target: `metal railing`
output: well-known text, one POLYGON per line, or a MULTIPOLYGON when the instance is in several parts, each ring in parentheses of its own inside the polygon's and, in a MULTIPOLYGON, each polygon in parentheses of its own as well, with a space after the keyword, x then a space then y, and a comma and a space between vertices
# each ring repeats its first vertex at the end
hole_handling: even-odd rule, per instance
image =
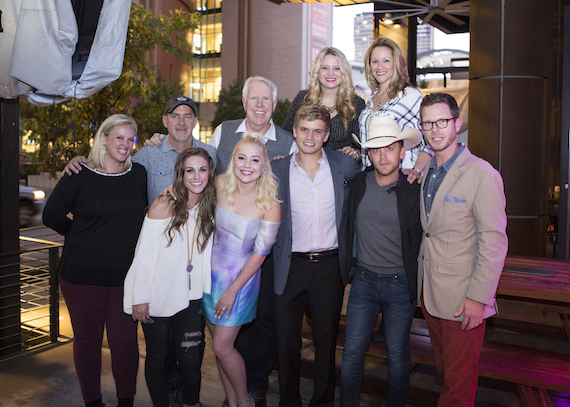
MULTIPOLYGON (((0 318, 0 325, 3 331, 2 342, 0 346, 0 356, 11 356, 20 352, 33 349, 48 344, 58 342, 60 337, 59 326, 59 299, 57 274, 56 270, 62 244, 30 237, 20 236, 19 267, 18 275, 16 264, 9 264, 1 266, 0 281, 4 293, 9 292, 0 298, 2 312, 0 318)), ((13 256, 17 253, 4 253, 0 256, 13 256)))

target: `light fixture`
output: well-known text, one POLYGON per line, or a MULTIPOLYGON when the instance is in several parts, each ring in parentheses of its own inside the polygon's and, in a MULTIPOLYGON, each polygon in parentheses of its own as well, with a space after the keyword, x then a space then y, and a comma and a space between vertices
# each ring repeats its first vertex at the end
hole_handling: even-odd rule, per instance
POLYGON ((394 23, 393 18, 391 13, 386 13, 384 17, 383 22, 387 25, 392 25, 394 23))

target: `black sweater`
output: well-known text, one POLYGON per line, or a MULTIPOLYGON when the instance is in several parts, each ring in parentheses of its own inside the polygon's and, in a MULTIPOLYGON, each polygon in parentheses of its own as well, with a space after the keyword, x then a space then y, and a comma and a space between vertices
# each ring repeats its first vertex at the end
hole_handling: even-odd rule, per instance
POLYGON ((147 205, 147 185, 145 168, 138 164, 133 164, 131 171, 118 176, 100 175, 85 167, 80 173, 70 176, 64 175, 53 191, 44 209, 43 220, 45 225, 65 236, 65 241, 60 272, 61 278, 71 283, 82 285, 92 285, 115 286, 122 285, 133 258, 135 248, 144 217, 145 209, 147 205), (73 215, 73 221, 66 216, 70 211, 73 215))
MULTIPOLYGON (((338 150, 346 146, 350 146, 357 149, 361 147, 352 139, 352 132, 359 138, 359 117, 362 111, 365 107, 365 101, 360 97, 355 94, 353 101, 353 105, 356 110, 356 115, 350 123, 348 132, 345 132, 342 120, 339 114, 331 119, 331 126, 329 140, 325 143, 324 148, 338 150)), ((285 130, 292 133, 294 125, 294 119, 298 110, 305 102, 305 97, 309 91, 301 90, 294 99, 289 110, 287 117, 281 127, 285 130)))

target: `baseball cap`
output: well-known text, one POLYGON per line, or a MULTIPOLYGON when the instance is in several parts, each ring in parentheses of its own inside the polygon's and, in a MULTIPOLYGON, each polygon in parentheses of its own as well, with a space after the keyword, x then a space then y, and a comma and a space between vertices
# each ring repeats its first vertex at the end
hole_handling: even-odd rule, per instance
POLYGON ((165 115, 168 114, 172 113, 178 106, 182 105, 186 105, 190 107, 193 111, 196 116, 196 105, 194 101, 186 96, 181 95, 172 98, 168 101, 166 107, 165 111, 165 115))

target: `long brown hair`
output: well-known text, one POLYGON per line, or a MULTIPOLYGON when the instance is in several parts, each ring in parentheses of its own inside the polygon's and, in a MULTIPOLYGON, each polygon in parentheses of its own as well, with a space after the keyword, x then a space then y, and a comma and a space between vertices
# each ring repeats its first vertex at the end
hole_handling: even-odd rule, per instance
POLYGON ((387 92, 388 97, 392 99, 400 92, 404 90, 408 86, 412 86, 409 80, 409 76, 405 58, 400 48, 396 42, 389 38, 385 37, 378 37, 367 49, 364 59, 365 74, 367 82, 372 92, 374 92, 379 86, 379 84, 372 72, 371 65, 371 55, 373 50, 378 47, 386 47, 391 49, 393 58, 393 74, 389 81, 387 92))
POLYGON ((198 225, 197 247, 201 253, 204 249, 215 228, 214 221, 215 194, 214 177, 215 163, 208 153, 203 148, 189 148, 180 153, 175 165, 175 176, 173 186, 173 200, 171 206, 171 211, 172 219, 165 232, 168 236, 169 246, 172 242, 175 232, 181 233, 180 228, 188 222, 188 214, 187 201, 189 192, 184 182, 184 164, 187 158, 194 156, 199 156, 205 159, 208 164, 208 183, 200 195, 198 203, 200 209, 196 221, 198 225))

